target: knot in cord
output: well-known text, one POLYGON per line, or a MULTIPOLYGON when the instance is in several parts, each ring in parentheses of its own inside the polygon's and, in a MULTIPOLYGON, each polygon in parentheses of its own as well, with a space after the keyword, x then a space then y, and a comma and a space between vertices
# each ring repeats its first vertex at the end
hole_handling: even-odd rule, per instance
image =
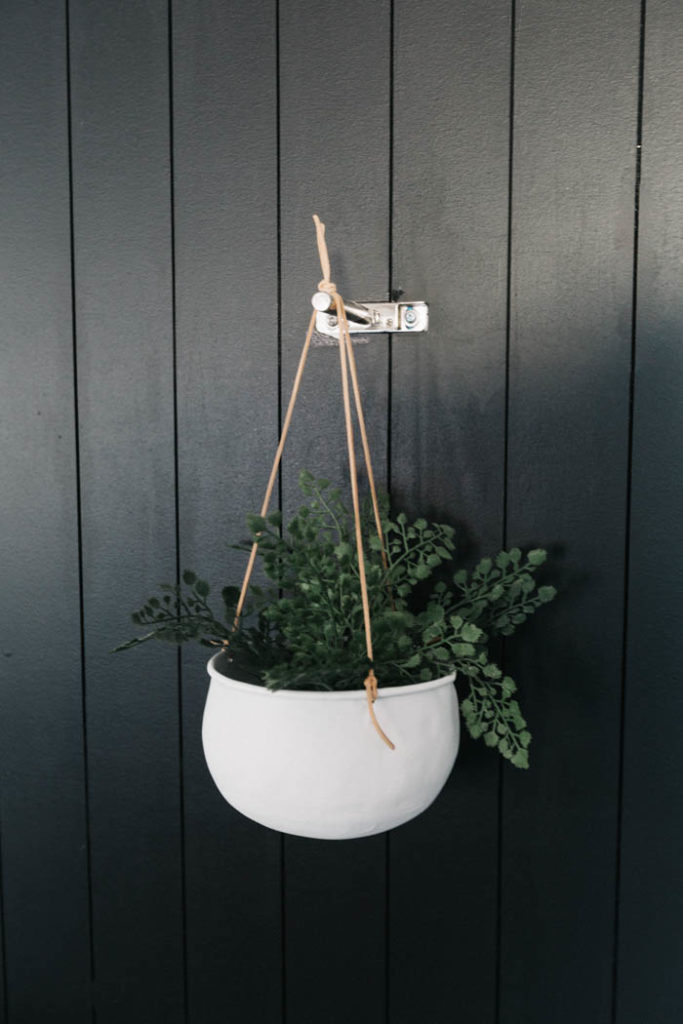
POLYGON ((376 717, 373 705, 378 695, 378 686, 376 677, 373 669, 371 669, 364 681, 364 685, 366 690, 368 709, 374 727, 378 734, 384 742, 391 750, 395 750, 395 745, 386 734, 381 727, 376 717))
POLYGON ((373 703, 377 699, 378 693, 378 683, 373 669, 372 668, 363 682, 369 697, 373 703))
POLYGON ((319 282, 317 287, 318 291, 324 292, 333 296, 337 294, 336 284, 326 279, 324 279, 319 282))

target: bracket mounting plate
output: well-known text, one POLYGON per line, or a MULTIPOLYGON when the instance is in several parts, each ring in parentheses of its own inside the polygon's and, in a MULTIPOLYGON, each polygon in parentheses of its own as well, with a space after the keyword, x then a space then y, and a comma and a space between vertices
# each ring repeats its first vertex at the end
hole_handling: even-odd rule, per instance
MULTIPOLYGON (((344 303, 350 334, 401 333, 401 334, 422 333, 428 330, 429 320, 428 305, 424 302, 409 302, 405 301, 389 302, 364 301, 344 303)), ((335 312, 320 308, 314 300, 314 305, 317 310, 316 327, 318 332, 338 339, 339 335, 338 319, 335 312)))

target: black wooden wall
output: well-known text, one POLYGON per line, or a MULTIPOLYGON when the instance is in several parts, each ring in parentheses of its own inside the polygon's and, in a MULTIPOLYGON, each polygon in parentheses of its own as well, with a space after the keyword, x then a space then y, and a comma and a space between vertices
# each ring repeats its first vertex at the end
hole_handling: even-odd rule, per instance
MULTIPOLYGON (((2 994, 5 1024, 450 1024, 678 1024, 683 1017, 683 699, 680 685, 683 500, 683 288, 683 8, 677 0, 357 0, 334 5, 297 0, 75 0, 3 0, 0 39, 2 570, 0 725, 2 994), (108 649, 130 633, 128 611, 181 565, 198 568, 215 582, 240 576, 241 558, 226 547, 260 499, 318 273, 311 218, 315 210, 327 221, 334 277, 347 296, 382 298, 395 288, 431 303, 432 327, 424 339, 376 339, 357 350, 378 474, 402 506, 457 518, 472 554, 507 543, 552 545, 562 596, 510 651, 535 739, 532 770, 518 773, 467 741, 445 792, 427 814, 389 835, 339 844, 284 838, 244 819, 221 800, 203 763, 199 733, 206 683, 201 651, 148 650, 112 657, 108 649)), ((335 352, 316 349, 281 479, 281 502, 291 509, 301 466, 340 479, 345 471, 335 352)))

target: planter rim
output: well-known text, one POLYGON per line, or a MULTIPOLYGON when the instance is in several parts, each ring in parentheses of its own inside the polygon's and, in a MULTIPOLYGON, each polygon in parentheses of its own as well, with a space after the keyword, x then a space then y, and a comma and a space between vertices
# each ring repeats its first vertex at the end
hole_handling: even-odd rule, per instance
MULTIPOLYGON (((288 689, 270 690, 264 686, 234 679, 226 674, 217 667, 217 661, 225 655, 222 651, 209 658, 207 669, 212 679, 225 684, 234 689, 278 699, 295 700, 367 700, 365 688, 336 691, 317 691, 288 689)), ((407 696, 412 694, 425 692, 452 684, 457 676, 455 671, 446 676, 418 683, 396 686, 382 686, 380 681, 378 692, 378 698, 407 696)))

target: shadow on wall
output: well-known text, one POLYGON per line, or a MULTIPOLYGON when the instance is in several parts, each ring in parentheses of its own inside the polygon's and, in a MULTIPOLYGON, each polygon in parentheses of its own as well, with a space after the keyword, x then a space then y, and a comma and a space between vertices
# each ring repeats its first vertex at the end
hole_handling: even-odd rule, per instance
POLYGON ((457 530, 458 559, 470 563, 500 547, 505 516, 506 546, 545 547, 550 553, 542 578, 558 587, 558 597, 506 644, 505 664, 520 686, 520 700, 534 737, 532 764, 547 772, 549 800, 562 790, 564 802, 580 807, 583 798, 573 769, 578 755, 590 748, 598 769, 616 780, 622 667, 631 344, 630 326, 622 317, 609 335, 600 336, 581 323, 574 346, 567 346, 565 323, 558 341, 535 327, 512 341, 506 447, 505 388, 491 388, 483 400, 457 379, 453 359, 447 376, 421 359, 418 398, 409 388, 393 389, 393 419, 404 438, 412 439, 413 464, 400 452, 392 477, 394 503, 438 521, 452 521, 457 530))

